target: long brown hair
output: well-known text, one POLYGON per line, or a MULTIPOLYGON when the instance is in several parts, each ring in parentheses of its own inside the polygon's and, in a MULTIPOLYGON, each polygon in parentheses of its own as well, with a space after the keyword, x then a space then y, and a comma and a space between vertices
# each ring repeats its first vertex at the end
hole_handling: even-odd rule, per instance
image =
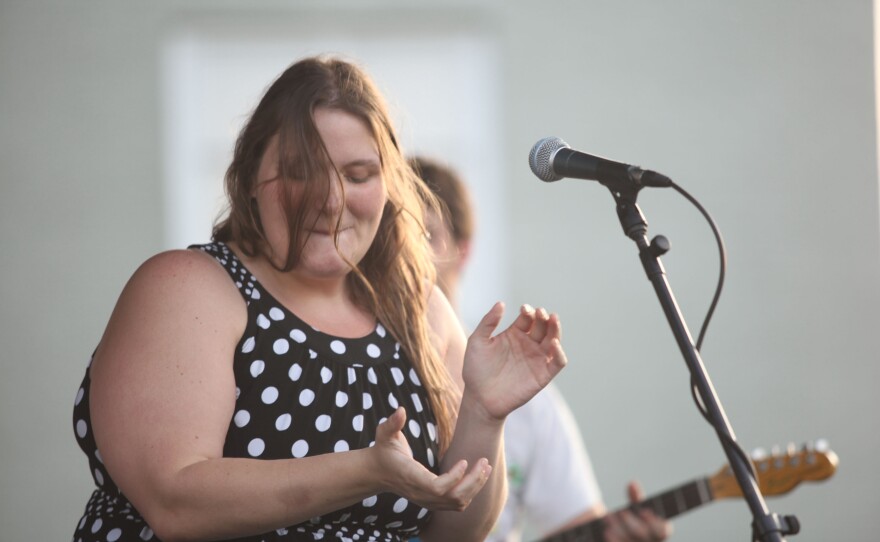
MULTIPOLYGON (((246 255, 264 257, 281 271, 289 271, 299 262, 306 239, 303 225, 305 205, 315 198, 327 197, 331 180, 326 168, 329 158, 314 122, 313 112, 318 108, 338 109, 365 121, 378 146, 387 199, 376 237, 361 262, 348 262, 352 269, 347 278, 356 302, 376 315, 409 356, 429 396, 438 424, 441 451, 445 451, 451 440, 458 402, 458 394, 444 363, 431 343, 427 315, 428 289, 433 287, 435 273, 425 235, 424 219, 427 206, 439 209, 436 199, 409 167, 398 146, 384 100, 370 78, 354 64, 337 58, 315 57, 301 60, 286 69, 268 89, 240 133, 225 178, 229 207, 227 216, 214 225, 214 241, 235 241, 246 255), (252 194, 260 162, 270 140, 276 135, 279 141, 279 175, 282 180, 305 179, 303 196, 294 207, 289 196, 284 199, 290 239, 285 264, 278 266, 269 250, 252 194)), ((284 182, 285 190, 291 190, 290 183, 284 182)))

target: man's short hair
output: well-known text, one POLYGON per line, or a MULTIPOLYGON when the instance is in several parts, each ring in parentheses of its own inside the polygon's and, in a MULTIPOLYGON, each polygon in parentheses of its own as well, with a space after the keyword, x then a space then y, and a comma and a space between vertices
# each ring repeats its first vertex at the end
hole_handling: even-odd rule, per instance
POLYGON ((470 241, 474 232, 474 216, 469 191, 455 170, 432 159, 421 156, 416 156, 409 159, 411 167, 443 203, 447 212, 447 219, 451 227, 453 239, 457 242, 470 241))

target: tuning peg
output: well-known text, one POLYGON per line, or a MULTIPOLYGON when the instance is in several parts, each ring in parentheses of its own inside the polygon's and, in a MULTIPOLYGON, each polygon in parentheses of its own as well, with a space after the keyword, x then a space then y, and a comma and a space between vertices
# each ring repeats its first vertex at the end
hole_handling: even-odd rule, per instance
POLYGON ((771 449, 771 455, 773 460, 773 464, 774 468, 779 469, 783 468, 785 465, 785 458, 782 451, 781 447, 778 445, 774 445, 771 449))
POLYGON ((768 454, 766 449, 760 447, 753 449, 750 455, 751 459, 757 469, 762 472, 766 471, 768 467, 768 460, 767 462, 768 454))
POLYGON ((811 464, 815 463, 816 459, 816 451, 815 449, 816 445, 815 441, 804 442, 803 448, 803 452, 805 459, 806 463, 811 464))
POLYGON ((793 442, 789 442, 786 449, 786 455, 791 466, 797 466, 799 463, 799 458, 797 454, 797 445, 793 442))
POLYGON ((828 441, 825 439, 817 439, 813 444, 805 447, 808 451, 806 458, 806 462, 809 464, 815 464, 817 461, 817 453, 822 454, 828 452, 830 448, 828 441))

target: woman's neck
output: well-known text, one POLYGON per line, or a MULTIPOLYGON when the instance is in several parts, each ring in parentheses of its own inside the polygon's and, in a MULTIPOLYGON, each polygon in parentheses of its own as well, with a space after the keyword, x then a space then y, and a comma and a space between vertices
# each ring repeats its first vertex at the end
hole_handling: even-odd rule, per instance
POLYGON ((258 255, 252 257, 244 256, 235 244, 230 244, 232 249, 272 297, 304 321, 316 329, 329 334, 349 338, 364 337, 376 327, 376 316, 370 311, 355 302, 348 275, 333 277, 310 277, 294 270, 283 271, 276 268, 264 256, 258 255))

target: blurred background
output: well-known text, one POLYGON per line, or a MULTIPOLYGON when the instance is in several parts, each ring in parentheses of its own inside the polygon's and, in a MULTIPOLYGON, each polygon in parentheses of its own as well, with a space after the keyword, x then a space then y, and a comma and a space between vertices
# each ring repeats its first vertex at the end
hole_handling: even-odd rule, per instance
MULTIPOLYGON (((0 530, 0 541, 69 540, 92 488, 87 462, 72 437, 71 407, 86 365, 124 283, 140 263, 157 251, 207 241, 212 221, 222 209, 222 178, 238 128, 272 79, 297 58, 328 51, 361 63, 386 93, 407 150, 432 155, 457 168, 469 182, 480 214, 475 258, 464 281, 463 319, 473 323, 496 300, 545 306, 561 314, 570 364, 557 382, 575 414, 609 507, 624 505, 626 481, 638 477, 649 494, 717 471, 726 461, 720 443, 692 404, 689 375, 632 242, 622 234, 608 190, 592 181, 538 182, 527 166, 528 150, 543 136, 560 136, 575 148, 663 172, 696 197, 715 218, 727 243, 729 264, 725 289, 701 353, 739 441, 746 450, 825 439, 840 458, 840 470, 827 482, 803 484, 785 496, 766 499, 772 512, 797 515, 804 529, 793 541, 876 540, 880 363, 880 228, 876 129, 875 8, 870 0, 739 0, 504 1, 494 0, 207 1, 0 1, 0 530)), ((696 210, 674 191, 644 190, 638 199, 653 235, 664 234, 673 247, 663 259, 674 292, 695 338, 711 299, 718 273, 718 255, 709 227, 696 210)), ((675 541, 750 541, 750 514, 743 501, 723 501, 675 519, 675 541)))

